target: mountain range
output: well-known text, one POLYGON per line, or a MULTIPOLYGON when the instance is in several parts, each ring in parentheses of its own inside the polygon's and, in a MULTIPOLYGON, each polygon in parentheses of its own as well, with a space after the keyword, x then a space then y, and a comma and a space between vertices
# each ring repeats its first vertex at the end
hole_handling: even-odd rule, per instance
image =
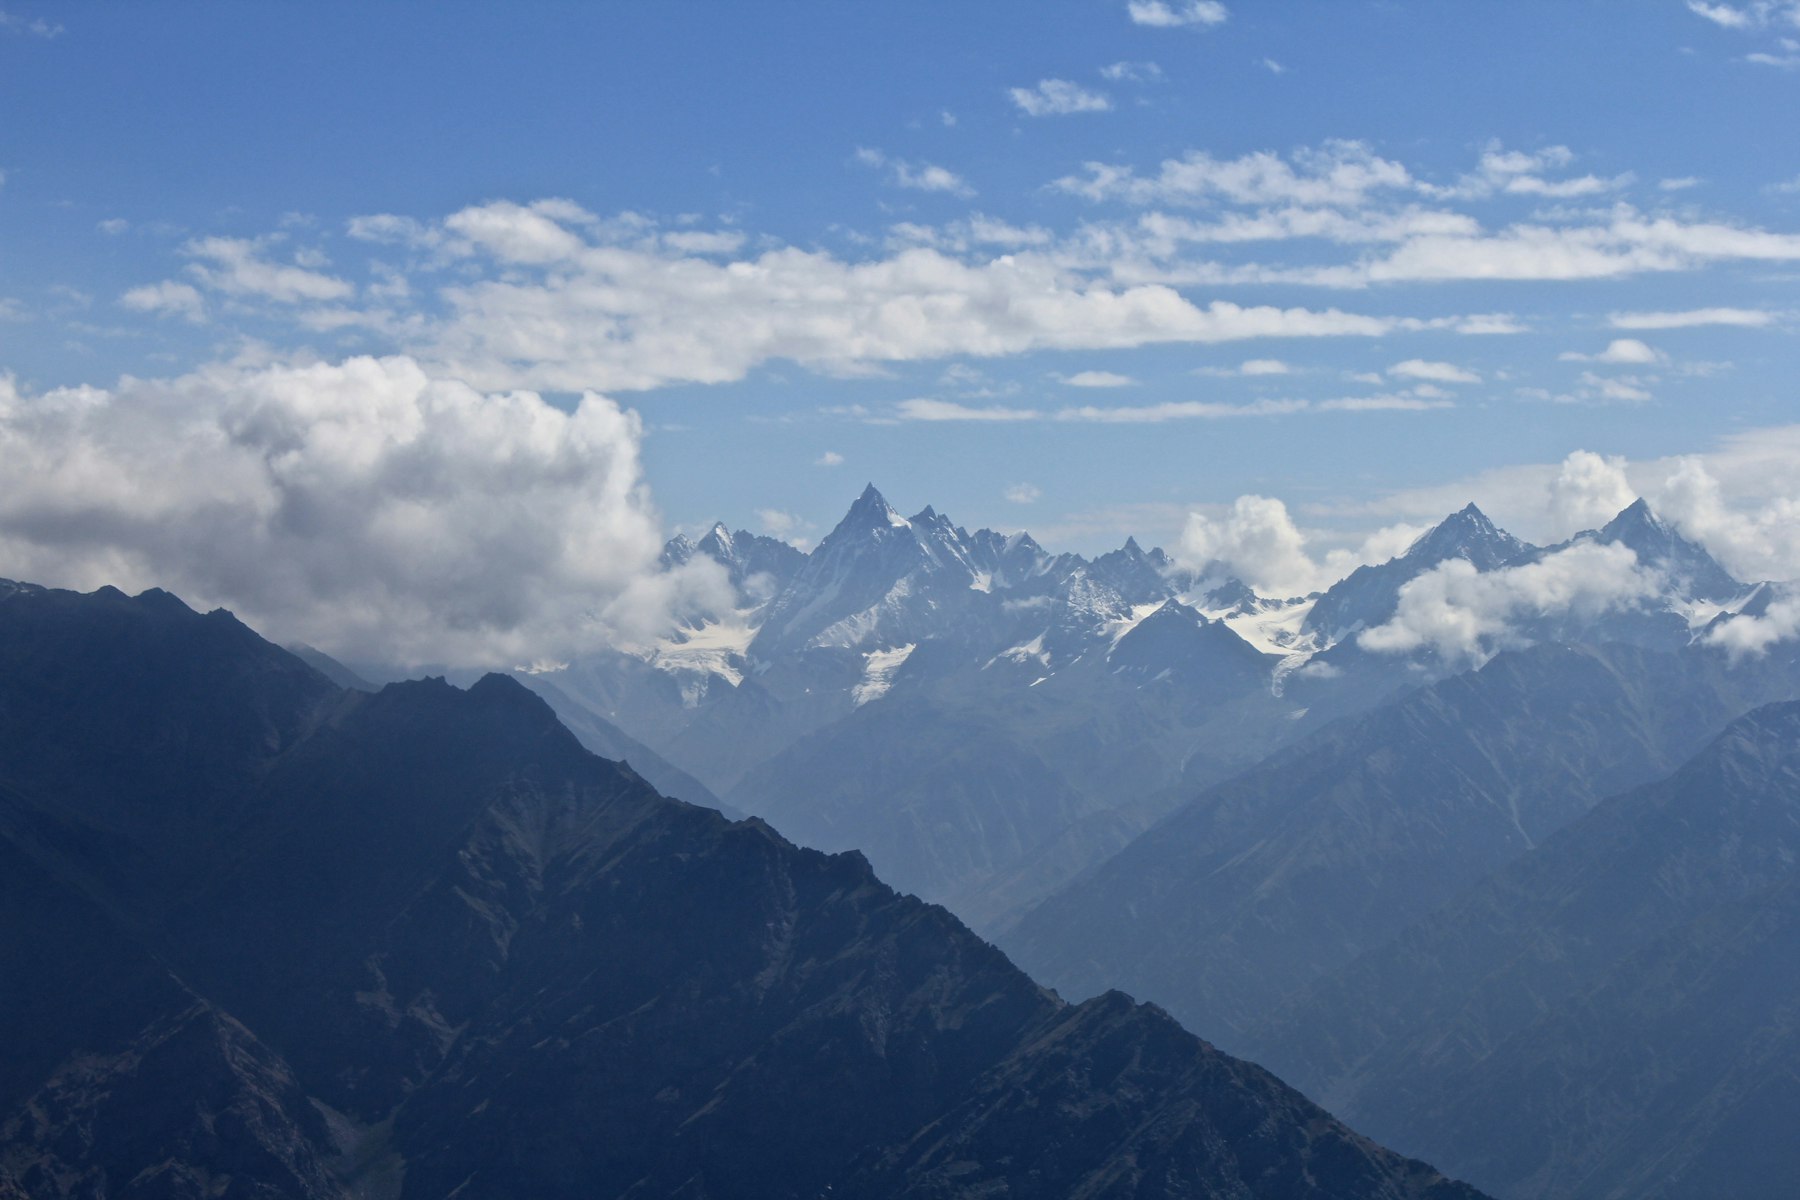
POLYGON ((1392 619, 1405 586, 1456 560, 1483 574, 1529 565, 1581 544, 1627 547, 1660 581, 1656 595, 1624 606, 1519 622, 1521 639, 1682 650, 1720 613, 1729 613, 1753 591, 1637 501, 1608 524, 1554 547, 1534 547, 1500 530, 1473 504, 1449 516, 1392 561, 1359 569, 1319 595, 1263 598, 1215 563, 1186 568, 1134 541, 1094 559, 1046 552, 1028 533, 968 532, 931 508, 903 518, 871 484, 811 553, 718 524, 697 542, 677 537, 664 551, 669 564, 712 556, 738 586, 738 604, 639 652, 609 651, 521 680, 545 692, 571 721, 576 703, 689 774, 730 807, 764 816, 805 845, 862 850, 895 885, 947 904, 978 928, 999 934, 1077 875, 1094 868, 1200 792, 1342 717, 1352 717, 1468 667, 1427 647, 1404 653, 1370 651, 1360 635, 1392 619))
POLYGON ((544 702, 507 677, 489 674, 464 691, 436 678, 348 690, 220 611, 199 615, 168 594, 73 593, 0 583, 0 1005, 0 1195, 43 1197, 664 1197, 1199 1196, 1473 1200, 1477 1193, 1359 1137, 1259 1068, 1221 1054, 1160 1011, 1111 992, 1074 1006, 1038 986, 944 910, 886 888, 861 856, 798 849, 766 825, 660 796, 635 771, 587 752, 544 702))

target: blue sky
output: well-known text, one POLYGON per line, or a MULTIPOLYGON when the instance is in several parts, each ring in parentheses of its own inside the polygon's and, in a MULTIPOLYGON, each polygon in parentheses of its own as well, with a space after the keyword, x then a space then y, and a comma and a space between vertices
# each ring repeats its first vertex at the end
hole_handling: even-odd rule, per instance
POLYGON ((0 44, 0 359, 16 401, 143 380, 388 354, 487 394, 529 389, 566 411, 591 389, 640 414, 641 481, 664 531, 713 519, 816 539, 871 478, 906 512, 930 502, 965 524, 1031 528, 1055 546, 1093 551, 1134 533, 1173 544, 1193 512, 1218 514, 1245 492, 1282 498, 1319 552, 1479 499, 1530 537, 1566 535, 1543 489, 1570 451, 1596 451, 1655 493, 1679 456, 1701 454, 1751 520, 1782 498, 1795 404, 1800 224, 1800 4, 1627 0, 1451 4, 1396 0, 1333 3, 579 4, 32 4, 6 0, 0 44))

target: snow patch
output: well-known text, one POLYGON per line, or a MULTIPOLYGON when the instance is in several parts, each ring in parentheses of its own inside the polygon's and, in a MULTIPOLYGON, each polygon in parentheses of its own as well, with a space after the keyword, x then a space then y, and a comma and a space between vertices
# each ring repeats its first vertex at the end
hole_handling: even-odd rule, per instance
POLYGON ((727 621, 709 622, 697 629, 684 630, 657 643, 648 656, 650 665, 660 670, 679 675, 718 676, 735 688, 742 682, 746 651, 756 631, 748 621, 746 610, 727 621))
POLYGON ((852 689, 852 699, 855 706, 860 707, 886 694, 891 687, 894 676, 916 647, 916 642, 895 648, 869 652, 864 656, 866 664, 862 681, 852 689))

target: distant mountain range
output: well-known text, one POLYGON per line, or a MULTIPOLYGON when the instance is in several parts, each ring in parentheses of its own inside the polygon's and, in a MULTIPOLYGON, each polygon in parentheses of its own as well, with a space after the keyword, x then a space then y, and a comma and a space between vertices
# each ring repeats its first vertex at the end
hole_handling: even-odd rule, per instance
POLYGON ((1271 1200, 1475 1200, 1477 1193, 1359 1137, 1257 1067, 1230 1058, 1117 991, 1071 1006, 1039 987, 942 909, 890 891, 859 856, 798 849, 767 826, 661 797, 634 771, 586 752, 543 701, 502 675, 461 690, 435 679, 348 690, 220 611, 199 615, 165 592, 79 594, 0 582, 0 1029, 0 1197, 689 1197, 1265 1197, 1271 1200))
POLYGON ((573 724, 577 704, 690 775, 731 807, 765 816, 800 842, 829 850, 860 848, 896 885, 943 902, 987 932, 1002 932, 1061 885, 1097 865, 1200 791, 1341 717, 1356 715, 1469 664, 1441 660, 1432 648, 1381 654, 1360 645, 1360 634, 1393 619, 1403 587, 1457 559, 1484 573, 1525 566, 1581 543, 1625 546, 1663 582, 1657 596, 1627 606, 1521 621, 1520 638, 1678 650, 1753 592, 1637 501, 1605 527, 1547 549, 1512 538, 1472 505, 1448 517, 1391 562, 1361 568, 1318 596, 1264 598, 1216 565, 1189 570, 1134 541, 1094 559, 1048 553, 1026 533, 968 532, 931 508, 902 518, 871 485, 811 553, 719 524, 696 542, 677 537, 664 550, 670 565, 706 555, 725 566, 740 603, 638 654, 610 651, 522 681, 546 693, 573 724))
POLYGON ((759 549, 766 571, 748 571, 749 534, 705 538, 740 586, 740 605, 639 655, 607 654, 546 678, 797 840, 829 850, 858 848, 900 886, 950 905, 1049 983, 1079 998, 1123 987, 1226 1046, 1271 1064, 1378 1133, 1507 1197, 1787 1196, 1800 1176, 1768 1122, 1800 1117, 1800 1059, 1787 1034, 1785 840, 1756 821, 1788 822, 1795 781, 1779 763, 1787 725, 1769 705, 1800 699, 1800 658, 1790 642, 1745 655, 1719 644, 1721 628, 1792 604, 1786 585, 1740 581, 1640 501, 1561 544, 1537 547, 1505 533, 1472 504, 1446 518, 1391 561, 1361 568, 1317 596, 1263 597, 1215 566, 1187 570, 1134 542, 1093 560, 1047 553, 1027 536, 963 531, 932 509, 903 519, 871 488, 810 555, 759 549), (1511 604, 1504 631, 1471 659, 1425 637, 1411 645, 1364 635, 1416 619, 1426 576, 1567 595, 1570 563, 1628 564, 1637 588, 1614 601, 1511 604), (1678 786, 1688 807, 1625 801, 1678 786), (1677 828, 1700 840, 1676 858, 1677 828), (1608 884, 1588 885, 1602 859, 1608 884))

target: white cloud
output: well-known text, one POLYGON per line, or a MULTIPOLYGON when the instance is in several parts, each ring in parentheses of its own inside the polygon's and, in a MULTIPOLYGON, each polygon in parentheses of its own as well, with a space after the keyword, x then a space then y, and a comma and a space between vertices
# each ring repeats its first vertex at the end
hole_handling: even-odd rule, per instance
POLYGON ((945 193, 965 198, 975 196, 975 190, 962 178, 947 168, 931 163, 916 164, 892 158, 878 149, 858 148, 854 155, 858 162, 875 168, 888 170, 890 180, 895 186, 920 191, 945 193))
POLYGON ((47 39, 55 38, 65 32, 64 27, 60 24, 50 22, 40 17, 29 18, 0 9, 0 33, 11 33, 47 39))
POLYGON ((1144 61, 1119 61, 1101 68, 1099 73, 1107 80, 1117 82, 1149 83, 1162 79, 1163 73, 1159 65, 1154 62, 1144 61))
POLYGON ((1631 330, 1659 330, 1714 325, 1760 328, 1774 323, 1774 314, 1761 310, 1720 307, 1671 312, 1616 312, 1608 315, 1609 324, 1615 328, 1631 330))
POLYGON ((1196 27, 1206 28, 1224 23, 1230 17, 1227 7, 1218 0, 1174 0, 1173 4, 1165 0, 1129 0, 1127 11, 1133 24, 1161 28, 1196 27))
POLYGON ((462 241, 465 254, 477 248, 508 264, 545 265, 566 261, 586 250, 586 242, 566 224, 587 224, 594 218, 566 200, 550 199, 523 206, 509 201, 497 201, 460 210, 443 220, 444 231, 462 241))
POLYGON ((803 543, 810 544, 810 538, 798 536, 813 525, 794 514, 783 510, 771 508, 760 508, 755 510, 762 532, 770 536, 798 545, 803 543))
POLYGON ((1558 528, 1571 531, 1599 528, 1633 502, 1638 496, 1626 476, 1626 460, 1621 457, 1606 457, 1587 450, 1576 450, 1566 457, 1549 488, 1548 510, 1558 528))
POLYGON ((1041 497, 1042 493, 1040 488, 1028 482, 1021 482, 1010 485, 1005 489, 1004 496, 1008 501, 1016 504, 1027 505, 1034 503, 1041 497))
POLYGON ((1601 376, 1589 371, 1583 371, 1579 378, 1580 387, 1576 393, 1568 397, 1557 397, 1561 400, 1578 402, 1597 400, 1614 403, 1640 403, 1652 399, 1651 393, 1642 386, 1643 381, 1634 376, 1601 376))
POLYGON ((1792 450, 1792 438, 1778 438, 1750 453, 1729 446, 1723 454, 1680 457, 1655 492, 1654 503, 1681 531, 1706 546, 1739 578, 1785 580, 1800 577, 1800 484, 1793 475, 1791 458, 1773 469, 1786 475, 1773 485, 1777 493, 1755 507, 1729 504, 1719 478, 1712 472, 1753 474, 1769 468, 1768 451, 1792 450))
POLYGON ((1686 190, 1702 185, 1703 180, 1694 176, 1683 177, 1665 178, 1658 181, 1657 186, 1659 190, 1668 192, 1686 190))
MULTIPOLYGON (((1208 377, 1220 378, 1239 377, 1264 377, 1283 376, 1293 373, 1293 368, 1284 361, 1272 359, 1253 359, 1244 361, 1235 367, 1204 367, 1194 369, 1193 374, 1208 377)), ((1381 377, 1377 376, 1374 381, 1379 382, 1381 377)))
POLYGON ((1106 371, 1090 370, 1081 372, 1063 378, 1062 382, 1068 386, 1086 388, 1113 388, 1133 386, 1137 381, 1130 376, 1106 371))
MULTIPOLYGON (((593 244, 537 273, 518 268, 519 250, 510 237, 468 243, 471 258, 493 243, 506 244, 500 273, 441 289, 450 314, 407 340, 413 350, 481 387, 629 390, 680 382, 727 382, 776 357, 825 371, 866 370, 871 364, 968 356, 991 357, 1048 349, 1110 349, 1183 342, 1211 343, 1261 337, 1374 336, 1422 325, 1410 318, 1369 317, 1337 310, 1250 308, 1219 300, 1200 308, 1166 284, 1107 287, 1067 268, 1049 255, 1022 253, 972 262, 923 246, 868 261, 845 261, 828 253, 783 247, 726 263, 670 253, 660 246, 593 244)), ((465 217, 455 223, 465 231, 487 223, 465 217)))
POLYGON ((174 281, 164 281, 130 289, 121 295, 120 302, 124 307, 141 312, 177 315, 196 323, 204 322, 206 316, 204 300, 198 290, 191 285, 174 281))
POLYGON ((1105 94, 1085 88, 1070 81, 1058 79, 1044 79, 1032 88, 1013 87, 1008 91, 1015 106, 1026 115, 1036 117, 1107 111, 1112 108, 1111 99, 1105 94))
POLYGON ((190 241, 183 251, 200 261, 189 268, 189 273, 205 287, 236 296, 258 297, 287 304, 341 300, 351 295, 355 289, 348 282, 302 266, 270 262, 261 255, 267 243, 249 239, 210 237, 190 241))
POLYGON ((97 230, 109 236, 116 236, 127 231, 129 223, 121 218, 107 218, 96 223, 97 230))
POLYGON ((657 634, 678 608, 731 603, 717 565, 665 576, 655 570, 662 536, 641 477, 638 417, 593 393, 568 412, 529 393, 488 394, 430 375, 412 358, 394 357, 327 364, 215 365, 169 380, 123 379, 114 389, 66 388, 28 396, 0 382, 0 534, 0 556, 21 576, 64 586, 168 587, 199 607, 224 604, 270 636, 382 661, 510 665, 657 634))
POLYGON ((1688 0, 1687 6, 1690 11, 1725 28, 1740 29, 1748 28, 1752 22, 1750 16, 1746 11, 1727 4, 1708 3, 1703 0, 1688 0))
POLYGON ((1283 361, 1270 359, 1253 359, 1242 362, 1238 369, 1240 374, 1247 376, 1260 376, 1283 375, 1291 373, 1292 368, 1283 361))
POLYGON ((1265 57, 1260 60, 1262 66, 1272 74, 1280 75, 1286 73, 1287 68, 1279 62, 1271 58, 1265 57))
POLYGON ((971 421, 994 422, 1034 420, 1042 414, 1034 410, 1001 406, 977 407, 929 398, 914 398, 900 402, 896 409, 901 420, 934 422, 955 421, 971 421))
POLYGON ((1420 388, 1409 394, 1347 397, 1324 400, 1310 405, 1314 410, 1326 412, 1419 412, 1441 410, 1455 407, 1454 402, 1435 392, 1420 388))
POLYGON ((1387 369, 1387 374, 1396 377, 1442 383, 1456 383, 1463 384, 1480 382, 1480 376, 1473 372, 1449 363, 1412 359, 1395 364, 1387 369))
POLYGON ((433 248, 443 243, 443 230, 410 217, 393 214, 374 214, 352 217, 347 223, 346 230, 351 238, 381 244, 400 245, 418 249, 433 248))
POLYGON ((1707 643, 1724 649, 1733 661, 1748 657, 1760 657, 1776 644, 1800 637, 1800 596, 1785 588, 1778 596, 1770 601, 1762 614, 1758 616, 1743 614, 1735 615, 1710 631, 1705 638, 1707 643))
POLYGON ((1183 564, 1199 571, 1216 563, 1263 595, 1285 596, 1304 593, 1319 585, 1319 567, 1306 552, 1305 538, 1280 500, 1256 495, 1242 495, 1220 517, 1191 512, 1177 545, 1176 556, 1183 564))
POLYGON ((1708 0, 1688 0, 1687 6, 1690 11, 1724 28, 1736 30, 1750 30, 1761 29, 1777 23, 1800 28, 1800 3, 1795 0, 1753 0, 1746 4, 1713 3, 1708 0))
POLYGON ((1157 203, 1198 205, 1222 201, 1243 205, 1292 204, 1310 206, 1360 207, 1381 190, 1413 190, 1415 181, 1403 165, 1377 156, 1365 142, 1336 140, 1315 149, 1297 151, 1290 160, 1265 150, 1230 159, 1217 159, 1205 151, 1190 151, 1181 158, 1163 160, 1155 176, 1139 176, 1130 168, 1095 162, 1084 163, 1085 177, 1071 176, 1056 180, 1053 186, 1094 201, 1117 200, 1140 205, 1157 203))
POLYGON ((1355 547, 1333 549, 1317 557, 1309 547, 1315 540, 1297 526, 1285 505, 1279 499, 1245 494, 1228 507, 1214 513, 1190 512, 1173 554, 1181 565, 1195 571, 1220 571, 1240 578, 1260 594, 1272 596, 1300 595, 1324 588, 1362 564, 1385 561, 1402 552, 1425 530, 1407 523, 1376 530, 1355 547))
POLYGON ((1783 38, 1780 42, 1784 53, 1753 52, 1745 55, 1745 61, 1754 64, 1768 66, 1783 70, 1800 70, 1800 39, 1783 38))
POLYGON ((826 450, 814 461, 814 465, 824 467, 834 467, 842 465, 845 461, 844 456, 837 452, 830 450, 826 450))
POLYGON ((1305 411, 1313 406, 1306 400, 1282 399, 1278 400, 1258 400, 1240 404, 1188 401, 1166 402, 1148 405, 1107 407, 1091 406, 1067 407, 1054 413, 1056 420, 1111 424, 1151 424, 1182 420, 1204 420, 1283 415, 1305 411))
POLYGON ((1641 340, 1631 338, 1613 339, 1604 350, 1596 354, 1588 354, 1572 351, 1559 355, 1560 360, 1614 364, 1637 365, 1653 364, 1663 361, 1664 356, 1641 340))
POLYGON ((1466 559, 1450 559, 1402 586, 1395 615, 1388 623, 1358 634, 1358 645, 1375 653, 1407 653, 1428 648, 1450 661, 1481 663, 1502 649, 1526 642, 1520 623, 1539 618, 1591 619, 1651 598, 1661 585, 1657 575, 1638 564, 1635 552, 1624 546, 1582 542, 1528 564, 1481 573, 1466 559))

